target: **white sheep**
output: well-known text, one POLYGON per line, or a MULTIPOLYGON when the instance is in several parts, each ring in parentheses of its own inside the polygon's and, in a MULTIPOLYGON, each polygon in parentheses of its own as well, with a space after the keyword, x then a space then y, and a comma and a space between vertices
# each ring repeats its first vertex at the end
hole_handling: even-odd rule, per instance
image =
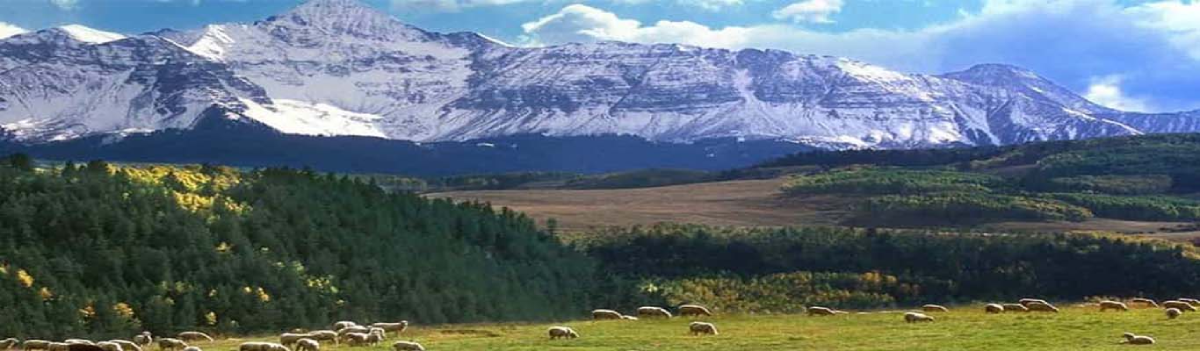
POLYGON ((1032 303, 1040 303, 1049 305, 1049 304, 1046 300, 1033 298, 1024 298, 1017 301, 1022 305, 1027 306, 1032 303))
POLYGON ((160 350, 181 350, 190 346, 185 342, 181 340, 173 338, 159 338, 157 341, 160 350))
POLYGON ((699 335, 703 334, 714 335, 718 335, 718 331, 714 324, 710 323, 700 322, 692 322, 689 326, 689 330, 692 335, 699 335))
POLYGON ((246 342, 239 345, 239 351, 291 351, 288 347, 280 344, 264 342, 246 342))
POLYGON ((369 334, 378 334, 380 337, 380 339, 386 339, 386 332, 384 329, 376 327, 370 327, 368 333, 369 334))
POLYGON ((922 306, 922 310, 925 312, 948 312, 949 310, 945 307, 940 305, 934 304, 927 304, 922 306))
POLYGON ((352 321, 340 321, 335 323, 334 322, 332 329, 336 331, 341 331, 339 330, 347 328, 349 327, 358 326, 358 324, 352 321))
POLYGON ((210 336, 202 332, 194 331, 186 331, 178 334, 178 339, 187 342, 202 340, 209 342, 213 342, 215 340, 210 336))
POLYGON ((100 348, 105 351, 123 351, 123 347, 119 344, 111 342, 105 341, 96 343, 96 346, 100 348))
POLYGON ((1166 316, 1167 314, 1168 319, 1175 319, 1182 315, 1183 312, 1180 309, 1176 308, 1168 308, 1165 310, 1166 316))
POLYGON ((373 323, 369 327, 380 328, 386 331, 390 331, 399 334, 406 330, 410 323, 406 320, 394 323, 373 323))
POLYGON ((1026 306, 1030 311, 1049 312, 1058 313, 1060 309, 1048 303, 1035 301, 1027 304, 1026 306))
POLYGON ((315 330, 317 331, 312 331, 306 334, 306 337, 314 340, 321 341, 327 341, 334 342, 336 345, 339 341, 338 339, 338 335, 335 331, 329 330, 315 330))
POLYGON ((36 350, 48 350, 51 343, 50 341, 42 340, 27 340, 21 344, 23 350, 27 351, 36 350))
POLYGON ((1122 343, 1133 345, 1150 345, 1155 343, 1155 341, 1152 337, 1136 335, 1132 333, 1123 333, 1123 337, 1127 340, 1122 343))
POLYGON ((302 338, 296 342, 295 351, 320 351, 320 343, 316 340, 309 338, 302 338))
POLYGON ((17 339, 13 338, 6 338, 8 339, 0 340, 0 350, 7 350, 13 348, 21 342, 17 339))
POLYGON ((370 329, 368 327, 358 326, 352 326, 344 328, 337 331, 339 336, 343 336, 349 333, 358 333, 365 334, 370 332, 370 329))
POLYGON ((1121 302, 1108 300, 1104 300, 1099 302, 1100 311, 1103 312, 1110 309, 1114 310, 1123 311, 1128 311, 1129 309, 1126 304, 1121 302))
POLYGON ((556 326, 548 328, 548 333, 551 340, 563 338, 567 338, 571 339, 578 338, 579 334, 575 332, 572 328, 561 326, 556 326))
POLYGON ((681 305, 678 309, 680 316, 712 316, 711 311, 707 308, 703 306, 692 304, 684 304, 686 305, 681 305))
POLYGON ((385 339, 382 329, 377 329, 377 328, 367 335, 365 342, 368 345, 373 346, 377 345, 385 339))
POLYGON ((1189 298, 1179 298, 1176 300, 1185 302, 1195 306, 1200 304, 1200 300, 1189 298))
POLYGON ((985 307, 985 311, 986 313, 995 314, 1003 313, 1005 310, 1004 306, 999 304, 991 303, 992 304, 987 304, 985 307))
POLYGON ((1028 312, 1029 308, 1022 304, 1016 303, 1018 304, 1003 304, 1004 312, 1028 312))
POLYGON ((70 344, 75 344, 90 345, 94 346, 97 344, 91 340, 74 338, 72 339, 67 339, 63 341, 63 343, 70 344))
POLYGON ((48 351, 69 351, 70 347, 70 344, 66 343, 54 342, 50 342, 47 348, 48 351))
POLYGON ((113 339, 115 340, 109 340, 109 342, 115 343, 121 346, 123 351, 142 351, 142 348, 134 342, 127 340, 113 339))
POLYGON ((1170 300, 1164 302, 1160 305, 1164 308, 1176 308, 1182 311, 1187 312, 1195 312, 1197 311, 1196 307, 1192 306, 1192 305, 1182 301, 1170 300))
POLYGON ((398 341, 392 344, 393 350, 398 351, 425 351, 425 348, 420 344, 416 342, 408 341, 398 341))
POLYGON ((604 309, 597 309, 592 311, 592 315, 593 319, 598 320, 615 320, 622 319, 623 315, 617 311, 604 309))
POLYGON ((664 308, 648 306, 644 306, 637 309, 637 315, 642 318, 653 317, 672 318, 672 314, 664 308))
POLYGON ((1144 304, 1148 306, 1157 308, 1159 306, 1154 300, 1146 298, 1133 298, 1129 301, 1132 303, 1139 303, 1144 304))
POLYGON ((807 315, 812 316, 816 315, 819 316, 828 316, 837 314, 836 311, 830 308, 817 306, 809 307, 806 310, 807 315))
POLYGON ((153 338, 149 331, 144 331, 139 335, 135 336, 132 341, 142 347, 150 346, 153 342, 153 338))
POLYGON ((361 333, 351 332, 342 335, 342 341, 352 346, 361 346, 366 345, 369 341, 369 335, 365 333, 361 333))
POLYGON ((639 318, 635 316, 627 315, 622 315, 621 318, 622 320, 626 320, 635 321, 639 320, 639 318))
POLYGON ((908 312, 904 314, 904 319, 907 323, 930 322, 934 322, 934 317, 926 315, 922 313, 914 312, 908 312))

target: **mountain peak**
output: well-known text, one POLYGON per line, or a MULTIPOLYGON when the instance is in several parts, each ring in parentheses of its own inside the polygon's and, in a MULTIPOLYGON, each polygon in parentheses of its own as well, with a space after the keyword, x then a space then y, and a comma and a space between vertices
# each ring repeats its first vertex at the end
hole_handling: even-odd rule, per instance
POLYGON ((96 44, 101 44, 127 38, 124 35, 116 33, 99 30, 77 24, 71 24, 58 27, 57 30, 61 30, 76 40, 87 43, 96 44))
POLYGON ((272 17, 267 21, 278 24, 285 23, 298 27, 314 29, 333 35, 347 35, 363 38, 381 39, 394 38, 398 36, 409 39, 426 38, 429 34, 417 28, 405 24, 388 14, 357 0, 310 0, 282 15, 272 17))

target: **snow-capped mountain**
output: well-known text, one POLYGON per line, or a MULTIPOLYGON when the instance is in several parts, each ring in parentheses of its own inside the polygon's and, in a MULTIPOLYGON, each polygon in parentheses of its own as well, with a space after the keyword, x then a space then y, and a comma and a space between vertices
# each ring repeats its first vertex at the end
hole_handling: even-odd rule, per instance
POLYGON ((665 44, 650 45, 610 42, 531 48, 512 47, 473 33, 434 34, 408 25, 353 0, 312 0, 286 13, 251 24, 216 24, 189 31, 168 30, 127 38, 78 27, 45 30, 0 40, 0 126, 19 139, 33 142, 124 131, 190 128, 203 110, 215 106, 228 111, 226 118, 255 121, 285 133, 319 135, 358 135, 417 141, 447 141, 522 134, 561 136, 613 134, 634 135, 655 141, 688 142, 712 138, 780 139, 833 147, 923 147, 954 144, 999 144, 1173 131, 1200 131, 1200 113, 1146 115, 1126 113, 1099 106, 1025 69, 1002 65, 980 65, 961 72, 936 75, 905 74, 853 60, 766 50, 724 50, 665 44))

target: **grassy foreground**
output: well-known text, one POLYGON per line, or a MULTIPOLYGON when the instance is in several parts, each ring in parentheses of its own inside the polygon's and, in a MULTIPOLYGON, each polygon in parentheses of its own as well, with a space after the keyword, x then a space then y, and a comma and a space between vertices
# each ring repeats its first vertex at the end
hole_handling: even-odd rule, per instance
MULTIPOLYGON (((925 324, 907 324, 902 321, 902 311, 865 313, 823 317, 809 317, 801 315, 717 316, 704 320, 717 324, 720 336, 693 337, 686 332, 690 318, 632 321, 576 321, 551 324, 488 324, 427 327, 415 326, 399 338, 389 334, 389 340, 377 347, 350 348, 342 346, 322 345, 322 350, 388 350, 394 340, 416 340, 430 350, 782 350, 1120 350, 1137 346, 1119 344, 1123 332, 1153 336, 1157 341, 1156 345, 1137 347, 1167 350, 1200 350, 1200 338, 1194 337, 1200 329, 1200 315, 1191 312, 1175 320, 1168 320, 1162 309, 1148 308, 1122 312, 1099 312, 1095 306, 1060 306, 1063 312, 1056 314, 1035 313, 992 315, 983 314, 982 306, 969 306, 953 309, 948 313, 931 313, 938 321, 925 324), (550 341, 545 329, 552 325, 570 326, 582 335, 579 339, 550 341)), ((264 338, 222 340, 210 345, 196 345, 210 351, 235 350, 239 342, 274 339, 264 338)))

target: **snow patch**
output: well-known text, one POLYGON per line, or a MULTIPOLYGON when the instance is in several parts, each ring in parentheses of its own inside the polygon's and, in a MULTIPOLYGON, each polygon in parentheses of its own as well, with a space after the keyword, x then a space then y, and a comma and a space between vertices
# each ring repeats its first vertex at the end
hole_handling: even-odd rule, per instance
POLYGON ((381 116, 346 111, 332 105, 291 100, 279 99, 275 100, 273 105, 263 105, 248 99, 239 99, 248 108, 242 113, 248 117, 265 124, 283 133, 308 135, 335 136, 349 135, 358 136, 387 137, 373 123, 381 116))
POLYGON ((65 32, 73 38, 79 41, 94 44, 100 44, 125 39, 126 36, 116 33, 99 30, 76 24, 72 24, 59 27, 57 28, 65 32))

